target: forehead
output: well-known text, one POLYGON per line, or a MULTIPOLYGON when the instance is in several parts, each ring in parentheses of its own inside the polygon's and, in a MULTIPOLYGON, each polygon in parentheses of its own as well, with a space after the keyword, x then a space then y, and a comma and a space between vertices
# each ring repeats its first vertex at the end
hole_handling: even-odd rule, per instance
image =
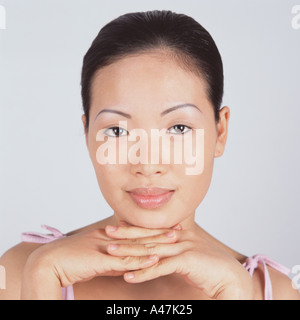
POLYGON ((195 74, 182 68, 176 61, 169 56, 158 53, 144 53, 124 57, 108 66, 100 69, 96 72, 92 85, 91 96, 92 105, 95 103, 128 103, 141 102, 146 103, 147 101, 160 104, 169 101, 191 101, 197 99, 206 99, 205 88, 205 81, 195 74))

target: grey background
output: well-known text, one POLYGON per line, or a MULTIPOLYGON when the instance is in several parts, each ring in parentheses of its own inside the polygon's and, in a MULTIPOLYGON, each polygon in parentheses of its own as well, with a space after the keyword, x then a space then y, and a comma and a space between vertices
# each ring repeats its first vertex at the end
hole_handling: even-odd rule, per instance
POLYGON ((192 16, 210 32, 217 44, 223 58, 225 77, 225 92, 223 104, 230 107, 229 135, 224 156, 216 159, 211 187, 197 210, 197 222, 212 235, 236 250, 249 256, 259 253, 263 253, 290 267, 300 263, 299 239, 300 211, 299 196, 300 184, 299 119, 300 31, 292 28, 292 7, 300 1, 242 1, 238 0, 192 1, 158 1, 34 0, 0 0, 6 9, 7 30, 0 30, 0 254, 19 242, 21 232, 26 231, 44 232, 39 225, 46 224, 65 232, 81 227, 111 215, 112 211, 102 196, 86 149, 81 119, 80 74, 83 56, 103 25, 124 13, 160 9, 170 10, 192 16))

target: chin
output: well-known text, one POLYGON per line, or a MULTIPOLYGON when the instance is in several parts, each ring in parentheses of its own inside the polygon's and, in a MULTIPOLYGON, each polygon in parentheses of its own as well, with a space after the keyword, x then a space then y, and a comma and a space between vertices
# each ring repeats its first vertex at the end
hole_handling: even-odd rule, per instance
POLYGON ((130 219, 123 219, 129 222, 131 224, 139 227, 153 229, 159 229, 166 228, 164 229, 170 228, 177 224, 178 223, 174 221, 166 214, 161 213, 157 215, 157 214, 150 213, 150 216, 144 216, 143 214, 139 213, 138 214, 130 216, 130 219))

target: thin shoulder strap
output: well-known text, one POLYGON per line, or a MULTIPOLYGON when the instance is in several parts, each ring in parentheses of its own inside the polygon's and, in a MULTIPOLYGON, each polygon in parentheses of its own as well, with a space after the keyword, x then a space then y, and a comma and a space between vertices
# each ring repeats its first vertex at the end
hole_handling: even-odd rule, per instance
MULTIPOLYGON (((34 232, 25 232, 21 234, 21 239, 23 242, 27 242, 45 244, 54 241, 54 240, 66 237, 66 235, 65 235, 58 230, 52 227, 45 225, 41 225, 41 227, 51 232, 53 234, 48 235, 34 232)), ((62 296, 63 300, 74 300, 74 292, 72 284, 71 286, 61 288, 62 292, 62 296)))
POLYGON ((57 239, 65 237, 65 235, 63 234, 58 230, 52 227, 45 225, 41 225, 42 228, 46 229, 53 233, 50 235, 48 235, 35 232, 23 232, 21 235, 21 240, 24 242, 41 243, 45 244, 57 239))
POLYGON ((268 265, 282 273, 288 276, 290 272, 290 269, 276 262, 267 256, 262 254, 258 254, 251 257, 247 258, 246 262, 243 265, 250 274, 252 278, 255 269, 257 268, 258 264, 258 263, 262 263, 264 268, 265 282, 264 292, 264 296, 265 300, 273 300, 273 296, 272 287, 271 281, 267 266, 268 265))

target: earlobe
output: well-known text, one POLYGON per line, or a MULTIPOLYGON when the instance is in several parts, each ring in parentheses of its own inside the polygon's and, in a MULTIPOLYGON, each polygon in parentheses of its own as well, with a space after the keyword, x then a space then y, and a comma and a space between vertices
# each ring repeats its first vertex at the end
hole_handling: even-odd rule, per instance
POLYGON ((214 157, 216 158, 221 156, 221 154, 219 150, 215 150, 215 154, 214 157))
POLYGON ((83 124, 85 136, 86 142, 87 148, 88 146, 88 133, 86 127, 86 117, 84 113, 81 117, 83 124))
POLYGON ((220 117, 220 119, 217 125, 217 138, 215 152, 215 157, 221 157, 224 152, 227 138, 228 134, 228 125, 230 114, 230 109, 226 106, 219 111, 220 117))
POLYGON ((85 129, 86 125, 86 117, 84 113, 81 117, 84 127, 85 129))

